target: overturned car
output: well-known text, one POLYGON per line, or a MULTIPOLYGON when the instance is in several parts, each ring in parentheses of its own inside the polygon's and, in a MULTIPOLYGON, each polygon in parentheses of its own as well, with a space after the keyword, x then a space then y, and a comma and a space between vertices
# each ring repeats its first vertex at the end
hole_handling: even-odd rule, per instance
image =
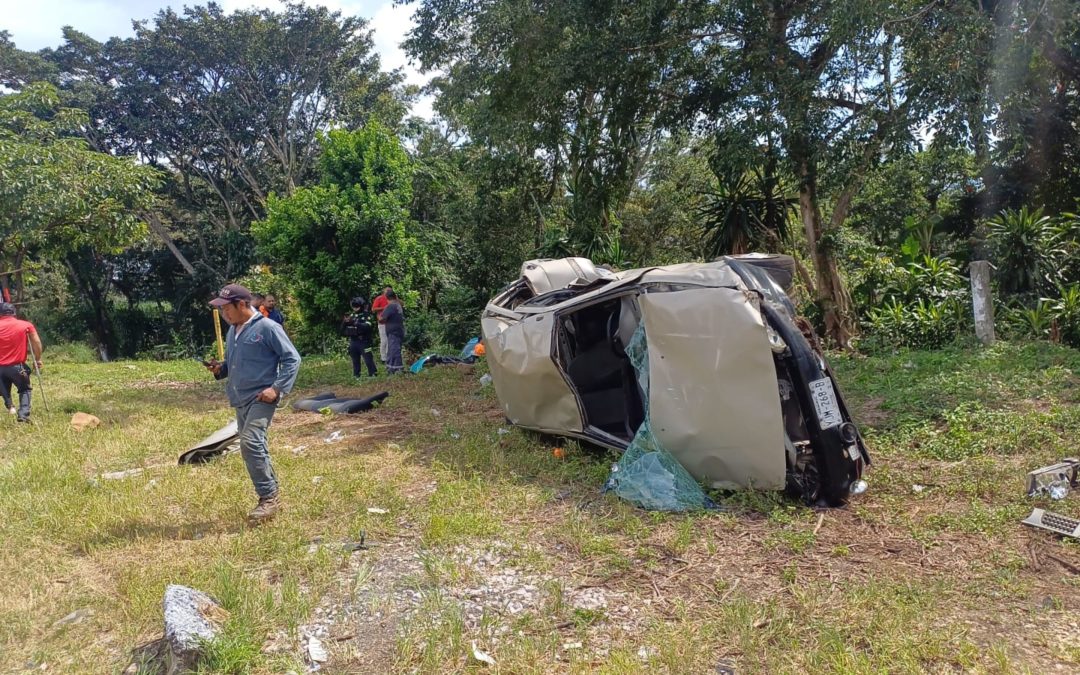
POLYGON ((808 323, 797 316, 785 289, 791 278, 778 256, 729 256, 716 261, 610 272, 583 258, 529 261, 523 265, 521 277, 489 302, 481 319, 493 383, 507 418, 515 425, 551 434, 575 437, 624 451, 646 423, 658 442, 701 483, 712 488, 786 489, 808 502, 838 506, 867 487, 860 477, 871 460, 808 323))

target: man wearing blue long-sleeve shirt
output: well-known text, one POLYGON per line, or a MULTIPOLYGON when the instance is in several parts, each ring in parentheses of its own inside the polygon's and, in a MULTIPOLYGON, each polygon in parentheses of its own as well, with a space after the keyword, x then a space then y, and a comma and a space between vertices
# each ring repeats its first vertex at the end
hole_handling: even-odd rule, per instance
POLYGON ((277 404, 283 396, 290 392, 295 382, 300 363, 300 356, 280 325, 266 318, 251 306, 252 293, 242 285, 230 284, 221 289, 211 305, 220 309, 222 316, 230 326, 226 337, 225 362, 210 361, 207 367, 218 380, 228 378, 226 390, 231 405, 235 408, 242 456, 259 499, 258 504, 248 517, 255 524, 269 520, 282 509, 277 479, 270 460, 267 435, 277 404))

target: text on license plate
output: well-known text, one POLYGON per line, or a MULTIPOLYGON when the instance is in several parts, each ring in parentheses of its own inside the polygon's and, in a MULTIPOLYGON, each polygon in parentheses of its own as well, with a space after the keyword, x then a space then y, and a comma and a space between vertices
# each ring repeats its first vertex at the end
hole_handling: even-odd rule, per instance
POLYGON ((827 429, 841 424, 843 420, 831 380, 827 377, 809 382, 809 388, 821 429, 827 429))

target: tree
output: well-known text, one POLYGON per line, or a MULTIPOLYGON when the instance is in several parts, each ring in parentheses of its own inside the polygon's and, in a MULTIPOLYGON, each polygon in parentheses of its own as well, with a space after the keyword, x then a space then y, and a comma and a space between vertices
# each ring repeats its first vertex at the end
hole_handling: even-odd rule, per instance
POLYGON ((545 205, 560 199, 567 200, 565 234, 567 245, 580 254, 594 254, 609 246, 619 231, 618 209, 625 203, 656 140, 655 121, 669 102, 661 96, 660 85, 666 77, 664 67, 638 45, 656 40, 676 2, 595 2, 591 0, 556 0, 536 4, 519 0, 421 0, 416 14, 417 26, 404 45, 426 70, 443 69, 448 75, 435 80, 440 94, 436 109, 446 117, 461 121, 470 138, 500 154, 511 153, 523 158, 542 157, 546 165, 548 187, 536 199, 545 205))
MULTIPOLYGON (((92 251, 100 253, 118 252, 144 236, 145 225, 138 215, 151 207, 160 176, 153 169, 91 149, 80 133, 88 121, 85 111, 61 107, 57 90, 49 84, 40 83, 27 85, 21 92, 0 97, 0 269, 21 270, 31 255, 65 262, 80 291, 93 310, 93 328, 99 344, 107 351, 112 342, 106 305, 111 275, 100 282, 80 276, 76 262, 79 252, 92 251)), ((23 286, 21 273, 15 272, 15 300, 22 298, 23 286)))
POLYGON ((264 217, 269 193, 286 194, 313 177, 320 133, 336 124, 361 125, 371 117, 395 126, 407 111, 400 73, 383 73, 365 20, 297 3, 287 4, 281 12, 251 9, 227 13, 214 3, 185 8, 181 14, 166 8, 152 20, 136 23, 135 37, 100 43, 73 29, 65 28, 65 43, 56 50, 43 50, 41 57, 54 66, 63 92, 89 109, 93 123, 84 131, 95 148, 136 157, 167 172, 165 191, 170 207, 147 218, 155 234, 160 237, 188 274, 215 285, 243 272, 248 263, 246 239, 250 222, 264 217), (220 242, 235 242, 223 249, 220 242))
POLYGON ((380 123, 372 121, 357 131, 332 130, 321 139, 322 152, 318 162, 319 184, 296 189, 291 195, 268 198, 267 218, 254 224, 252 230, 260 250, 280 272, 293 278, 293 291, 309 323, 327 328, 334 327, 348 307, 349 298, 357 294, 365 295, 390 282, 409 300, 416 302, 433 275, 433 262, 416 222, 410 218, 409 209, 412 193, 410 160, 395 136, 380 123))
POLYGON ((953 28, 964 13, 956 2, 947 7, 884 0, 855 3, 835 3, 812 0, 776 0, 766 3, 745 0, 710 3, 696 34, 686 36, 683 61, 698 64, 686 71, 687 115, 707 114, 718 133, 752 142, 763 136, 777 138, 786 163, 798 183, 799 213, 816 271, 818 300, 824 315, 827 334, 837 345, 847 346, 857 330, 853 310, 838 264, 834 242, 866 173, 889 148, 910 146, 913 131, 933 107, 940 107, 948 72, 939 67, 946 56, 960 57, 958 38, 942 31, 946 23, 953 28))

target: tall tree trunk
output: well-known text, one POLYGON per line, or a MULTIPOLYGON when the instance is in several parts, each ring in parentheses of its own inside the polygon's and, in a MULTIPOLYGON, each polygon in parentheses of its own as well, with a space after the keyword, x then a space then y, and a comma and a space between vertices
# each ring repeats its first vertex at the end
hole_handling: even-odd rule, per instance
POLYGON ((823 238, 832 229, 823 223, 817 197, 816 170, 813 161, 806 157, 805 153, 797 153, 802 157, 797 161, 796 168, 799 184, 799 210, 816 273, 817 283, 817 300, 823 312, 826 336, 837 346, 843 349, 851 349, 851 341, 857 334, 851 298, 843 282, 836 259, 830 245, 823 245, 823 238))
MULTIPOLYGON (((98 345, 99 351, 102 361, 110 361, 110 353, 115 352, 116 345, 108 314, 107 301, 109 282, 108 276, 103 284, 98 284, 94 278, 93 269, 83 270, 77 255, 72 253, 65 260, 73 280, 90 307, 92 312, 91 327, 98 345)), ((93 263, 92 258, 89 264, 92 268, 93 263)))

